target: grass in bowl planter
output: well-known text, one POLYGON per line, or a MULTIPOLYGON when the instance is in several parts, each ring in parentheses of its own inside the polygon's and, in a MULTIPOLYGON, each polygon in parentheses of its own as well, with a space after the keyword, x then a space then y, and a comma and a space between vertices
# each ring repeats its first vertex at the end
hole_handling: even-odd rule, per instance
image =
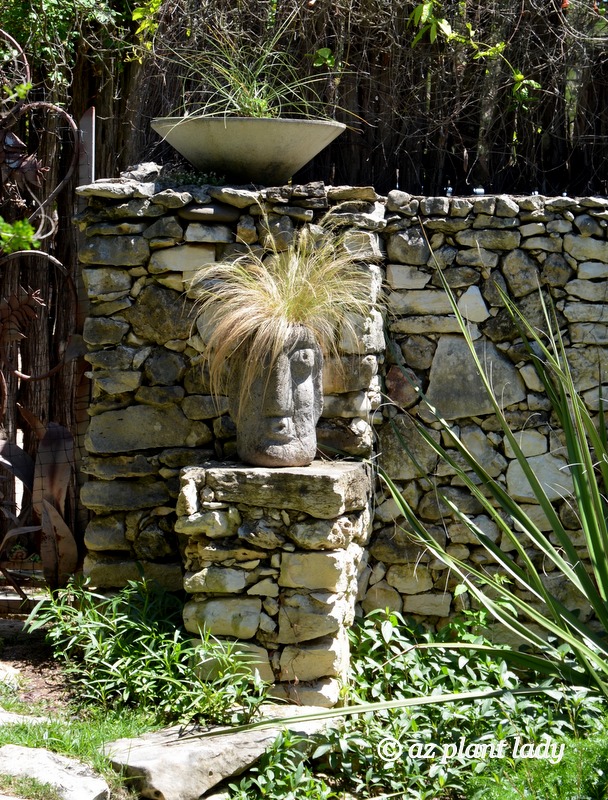
POLYGON ((323 354, 338 356, 338 341, 341 334, 352 329, 352 315, 368 315, 371 302, 368 276, 332 230, 320 230, 317 226, 300 229, 287 249, 279 250, 271 240, 271 251, 267 254, 250 251, 234 260, 206 265, 196 274, 188 294, 198 300, 200 311, 199 326, 208 345, 208 359, 212 389, 215 395, 229 394, 231 415, 237 426, 237 450, 243 462, 265 467, 306 466, 316 454, 316 423, 322 411, 322 380, 323 354))
POLYGON ((266 39, 257 40, 250 34, 210 29, 201 49, 178 49, 172 55, 184 75, 184 115, 157 118, 152 121, 152 128, 198 169, 217 173, 241 181, 271 185, 284 183, 343 131, 347 125, 328 118, 327 109, 316 90, 332 76, 326 75, 302 75, 292 55, 281 48, 280 44, 289 27, 291 16, 266 39))

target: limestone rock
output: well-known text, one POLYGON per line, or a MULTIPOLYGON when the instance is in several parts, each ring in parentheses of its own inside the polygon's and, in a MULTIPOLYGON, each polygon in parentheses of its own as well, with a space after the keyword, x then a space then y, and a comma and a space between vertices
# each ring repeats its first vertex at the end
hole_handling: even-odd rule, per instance
POLYGON ((369 477, 364 465, 351 462, 336 462, 332 463, 315 461, 307 468, 256 468, 241 466, 211 468, 206 471, 206 485, 214 492, 216 499, 225 502, 237 502, 249 505, 303 511, 317 518, 332 519, 348 512, 364 508, 369 488, 369 477))
POLYGON ((473 322, 484 322, 490 315, 488 309, 482 297, 479 287, 475 286, 471 286, 460 298, 458 302, 458 308, 464 319, 473 322))
POLYGON ((247 584, 247 571, 211 565, 195 573, 186 573, 184 580, 184 590, 189 593, 228 594, 242 592, 247 584))
POLYGON ((417 614, 427 616, 447 617, 450 613, 452 594, 447 593, 431 593, 416 595, 409 595, 403 598, 403 614, 417 614))
MULTIPOLYGON (((421 476, 421 471, 415 462, 422 468, 422 474, 432 473, 439 458, 418 432, 410 416, 403 414, 384 424, 378 430, 379 448, 379 462, 383 468, 393 480, 409 480, 421 476), (410 455, 405 448, 402 441, 406 441, 410 455)), ((431 431, 431 436, 438 438, 438 433, 431 431)))
POLYGON ((457 243, 465 247, 475 248, 479 247, 490 250, 513 250, 519 246, 521 237, 518 231, 506 230, 464 230, 457 233, 455 237, 457 243))
POLYGON ((163 409, 145 405, 135 405, 116 411, 108 411, 92 418, 85 439, 85 445, 90 453, 109 453, 130 452, 139 450, 185 446, 201 446, 211 442, 212 436, 210 429, 202 422, 188 420, 179 408, 175 406, 163 409))
POLYGON ((210 244, 183 244, 154 252, 151 257, 148 268, 151 274, 161 274, 167 272, 183 272, 185 281, 191 279, 197 271, 207 264, 212 263, 216 260, 215 251, 215 246, 210 244))
POLYGON ((587 261, 598 262, 602 264, 608 264, 608 242, 583 236, 579 236, 572 234, 567 234, 564 238, 564 251, 570 255, 578 261, 587 262, 587 261))
MULTIPOLYGON (((573 490, 572 480, 566 460, 546 453, 542 455, 528 457, 528 463, 547 494, 550 500, 556 500, 570 496, 573 490)), ((538 502, 524 474, 519 462, 511 461, 507 470, 507 485, 508 493, 514 500, 528 502, 538 502)))
POLYGON ((89 767, 74 759, 57 754, 41 748, 32 748, 9 744, 0 747, 0 773, 14 776, 35 778, 39 781, 53 785, 64 800, 108 800, 110 796, 109 788, 105 781, 96 775, 89 767))
MULTIPOLYGON (((441 417, 449 420, 492 413, 492 405, 482 384, 469 349, 463 337, 445 336, 440 339, 434 358, 429 380, 427 399, 441 417)), ((513 365, 490 342, 475 343, 475 349, 482 364, 491 376, 494 392, 503 406, 508 406, 525 399, 526 393, 521 377, 513 365)))
POLYGON ((424 270, 417 267, 398 264, 387 264, 387 282, 390 287, 395 290, 417 290, 424 289, 431 279, 432 275, 424 270))
POLYGON ((333 638, 328 637, 315 641, 314 644, 295 646, 288 646, 283 649, 280 660, 280 680, 295 681, 310 681, 325 677, 345 677, 348 669, 349 659, 349 648, 347 635, 345 630, 340 636, 333 638))
POLYGON ((294 523, 287 531, 287 536, 299 546, 308 550, 335 550, 347 547, 352 540, 360 536, 364 521, 360 518, 356 519, 352 517, 340 517, 335 520, 313 520, 309 522, 294 523))
POLYGON ((279 684, 272 690, 271 695, 276 698, 302 706, 315 706, 329 708, 336 706, 339 702, 341 697, 342 681, 335 678, 325 678, 318 681, 307 683, 285 683, 279 684))
POLYGON ((369 588, 362 603, 362 607, 365 613, 378 609, 388 609, 391 611, 396 611, 401 612, 403 606, 403 602, 401 596, 397 590, 389 585, 386 581, 381 580, 369 588))
POLYGON ((110 265, 128 267, 145 264, 150 254, 149 243, 141 236, 118 236, 114 237, 104 236, 93 236, 84 240, 79 249, 79 259, 81 263, 90 264, 110 265))
POLYGON ((323 552, 293 553, 286 552, 282 554, 280 575, 278 580, 279 586, 292 588, 323 589, 334 592, 342 592, 346 591, 352 578, 356 573, 356 566, 361 555, 361 550, 355 545, 351 545, 348 550, 335 550, 323 552))
POLYGON ((386 582, 400 593, 409 595, 418 594, 428 591, 433 588, 433 580, 428 568, 414 564, 404 564, 402 565, 394 565, 389 568, 386 577, 386 582))
POLYGON ((406 231, 398 232, 388 237, 387 246, 387 253, 389 260, 397 263, 418 266, 426 265, 429 259, 431 254, 429 246, 420 229, 421 228, 411 228, 406 231))
POLYGON ((388 305, 392 312, 399 315, 412 316, 427 314, 435 315, 448 314, 452 313, 452 307, 448 297, 444 291, 438 290, 410 290, 406 292, 392 292, 388 298, 388 305))
POLYGON ((177 292, 153 285, 148 285, 142 290, 133 306, 121 313, 125 320, 131 324, 136 334, 147 341, 159 344, 164 344, 171 340, 182 339, 187 339, 190 334, 194 319, 192 302, 186 300, 177 292))
POLYGON ((185 234, 185 241, 191 243, 202 242, 200 243, 222 244, 234 242, 234 234, 231 229, 223 225, 212 225, 197 223, 195 222, 188 225, 185 234))
POLYGON ((240 639, 251 639, 256 633, 260 623, 261 599, 253 597, 241 597, 237 598, 216 598, 200 602, 194 601, 189 601, 185 604, 183 614, 185 630, 197 633, 204 629, 215 636, 230 636, 240 639))
POLYGON ((97 348, 106 345, 112 345, 119 344, 129 329, 128 324, 119 320, 103 317, 94 318, 90 317, 86 319, 83 330, 83 337, 85 342, 92 347, 97 348))
POLYGON ((93 300, 98 301, 105 301, 118 299, 128 294, 131 289, 132 279, 128 271, 122 269, 102 268, 92 269, 82 269, 82 275, 88 297, 93 300))
POLYGON ((202 534, 212 539, 224 538, 235 535, 241 522, 240 514, 236 508, 232 507, 225 510, 209 510, 195 513, 186 517, 180 517, 175 524, 175 532, 184 533, 189 535, 202 534))
POLYGON ((150 508, 162 505, 170 499, 167 484, 158 482, 149 483, 123 480, 114 480, 112 481, 94 481, 86 483, 82 487, 80 496, 81 502, 85 507, 97 513, 105 514, 118 510, 131 510, 141 508, 150 508))
MULTIPOLYGON (((225 779, 241 773, 258 760, 268 747, 275 741, 282 726, 244 732, 230 733, 214 736, 212 731, 199 738, 194 731, 185 732, 181 725, 173 728, 146 734, 136 739, 122 739, 105 745, 104 751, 110 758, 115 769, 126 775, 135 786, 141 797, 158 798, 165 800, 197 800, 225 779)), ((297 722, 288 724, 289 729, 305 737, 321 730, 321 722, 297 722)), ((306 709, 281 707, 273 716, 295 716, 302 713, 306 713, 306 709)))
POLYGON ((341 595, 317 592, 311 594, 295 594, 286 596, 279 610, 279 630, 277 641, 283 644, 294 644, 317 639, 324 636, 335 634, 342 626, 351 624, 354 614, 351 602, 341 595))
POLYGON ((84 542, 88 550, 97 551, 130 551, 130 543, 126 540, 124 519, 115 515, 96 517, 89 522, 85 531, 84 542))

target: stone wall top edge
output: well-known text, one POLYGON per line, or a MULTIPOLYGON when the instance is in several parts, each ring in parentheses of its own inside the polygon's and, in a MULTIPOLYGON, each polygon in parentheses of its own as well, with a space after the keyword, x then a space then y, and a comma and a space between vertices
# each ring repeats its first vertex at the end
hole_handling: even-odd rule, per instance
MULTIPOLYGON (((426 200, 439 199, 476 201, 482 198, 510 198, 516 201, 532 199, 552 202, 556 201, 577 203, 588 200, 599 202, 608 205, 608 196, 594 195, 548 195, 540 193, 521 193, 513 194, 505 192, 485 192, 481 194, 412 194, 396 187, 390 191, 401 192, 415 200, 426 200)), ((255 192, 290 190, 310 184, 258 185, 231 183, 227 183, 217 186, 212 186, 211 189, 230 189, 255 192)), ((156 181, 135 181, 129 178, 119 177, 117 178, 100 178, 89 184, 83 184, 76 187, 76 192, 80 194, 85 193, 88 189, 92 195, 96 186, 100 187, 104 184, 133 184, 137 183, 148 185, 156 181)), ((326 184, 322 182, 317 182, 329 192, 339 189, 346 192, 351 190, 372 189, 370 185, 352 185, 326 184)), ((183 183, 168 187, 164 185, 158 189, 159 193, 167 189, 177 192, 191 188, 193 184, 183 183)), ((378 201, 386 200, 386 196, 377 194, 378 201)), ((204 189, 205 185, 198 188, 204 189)))

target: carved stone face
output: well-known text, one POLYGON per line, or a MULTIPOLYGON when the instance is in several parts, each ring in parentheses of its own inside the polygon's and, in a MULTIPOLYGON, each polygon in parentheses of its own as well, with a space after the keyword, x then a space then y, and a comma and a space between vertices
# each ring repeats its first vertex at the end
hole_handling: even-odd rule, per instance
POLYGON ((230 411, 237 424, 237 451, 242 461, 251 465, 271 467, 305 466, 311 463, 316 453, 316 424, 322 412, 322 353, 313 336, 306 329, 296 328, 273 366, 263 370, 261 375, 254 381, 249 392, 239 399, 237 379, 233 380, 230 393, 230 411))

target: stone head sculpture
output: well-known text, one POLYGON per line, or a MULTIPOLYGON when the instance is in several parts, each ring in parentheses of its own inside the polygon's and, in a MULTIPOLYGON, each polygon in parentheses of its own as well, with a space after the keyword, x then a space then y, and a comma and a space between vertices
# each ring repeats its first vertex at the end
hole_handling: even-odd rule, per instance
POLYGON ((259 368, 249 387, 241 387, 238 368, 233 370, 230 382, 230 412, 237 426, 237 449, 239 456, 245 463, 267 467, 307 466, 313 460, 316 452, 316 424, 322 412, 322 371, 323 361, 322 352, 311 331, 301 326, 293 326, 281 350, 273 359, 269 356, 259 368))

